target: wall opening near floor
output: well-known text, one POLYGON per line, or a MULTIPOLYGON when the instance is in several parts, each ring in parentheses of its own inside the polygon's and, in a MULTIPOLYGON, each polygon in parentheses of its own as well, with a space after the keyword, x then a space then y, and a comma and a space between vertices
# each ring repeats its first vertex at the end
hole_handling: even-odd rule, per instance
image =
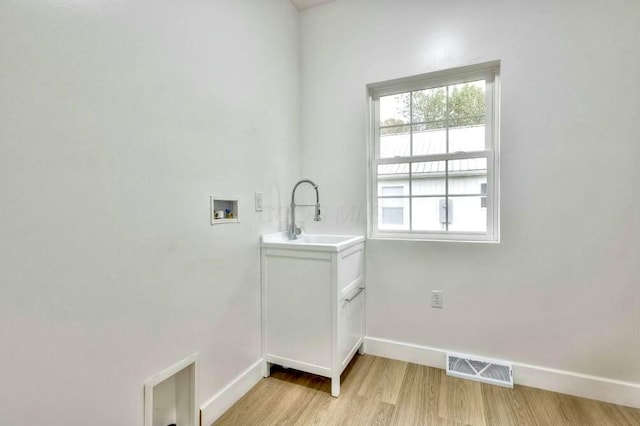
POLYGON ((194 357, 191 357, 167 369, 147 380, 145 384, 145 426, 167 426, 171 425, 182 426, 194 426, 196 417, 195 394, 196 361, 194 357))

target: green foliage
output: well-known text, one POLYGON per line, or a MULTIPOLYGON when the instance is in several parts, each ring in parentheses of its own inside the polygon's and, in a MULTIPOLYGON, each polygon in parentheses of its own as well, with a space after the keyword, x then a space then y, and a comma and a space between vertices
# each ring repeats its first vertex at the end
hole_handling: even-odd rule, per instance
MULTIPOLYGON (((398 106, 398 115, 402 117, 411 117, 411 123, 429 123, 422 126, 431 129, 444 128, 448 120, 450 127, 458 127, 484 124, 485 104, 484 90, 474 85, 466 84, 461 87, 453 87, 450 91, 447 105, 446 87, 411 92, 411 105, 409 96, 402 96, 402 104, 398 106)), ((395 134, 409 132, 409 127, 402 124, 410 124, 403 120, 395 118, 391 118, 384 121, 380 126, 396 126, 381 129, 381 134, 395 134)))
POLYGON ((382 124, 382 126, 396 126, 405 124, 405 122, 403 120, 394 118, 388 118, 390 119, 386 119, 382 124))
MULTIPOLYGON (((414 92, 412 94, 413 122, 431 122, 443 120, 446 118, 446 93, 444 88, 436 88, 438 89, 433 89, 414 92)), ((437 129, 439 127, 444 127, 444 122, 439 123, 433 123, 437 129)), ((401 106, 404 109, 409 110, 409 104, 401 106)))
POLYGON ((461 89, 455 88, 451 91, 449 101, 450 119, 456 119, 452 124, 457 127, 460 126, 468 126, 482 124, 484 123, 485 104, 484 91, 479 87, 471 85, 464 85, 461 89))
POLYGON ((389 118, 384 121, 380 126, 395 126, 393 127, 384 127, 380 129, 381 134, 384 135, 405 133, 409 132, 409 126, 405 125, 402 125, 406 123, 403 120, 394 118, 389 118))

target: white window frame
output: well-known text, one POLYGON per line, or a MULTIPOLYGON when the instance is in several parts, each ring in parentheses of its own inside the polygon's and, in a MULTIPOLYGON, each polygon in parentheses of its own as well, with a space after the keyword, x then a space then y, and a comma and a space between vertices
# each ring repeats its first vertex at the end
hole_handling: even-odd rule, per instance
MULTIPOLYGON (((500 61, 495 61, 440 71, 367 85, 369 114, 368 139, 367 147, 368 155, 368 237, 374 239, 390 239, 442 241, 499 242, 500 209, 499 198, 499 120, 500 113, 499 92, 500 61), (487 158, 487 232, 433 231, 398 230, 386 230, 378 229, 378 186, 377 173, 378 165, 389 164, 466 159, 471 158, 487 158), (379 101, 380 97, 420 90, 464 83, 479 80, 486 80, 485 91, 485 150, 479 151, 387 158, 380 158, 379 101)), ((409 198, 411 207, 412 194, 410 189, 409 198)))

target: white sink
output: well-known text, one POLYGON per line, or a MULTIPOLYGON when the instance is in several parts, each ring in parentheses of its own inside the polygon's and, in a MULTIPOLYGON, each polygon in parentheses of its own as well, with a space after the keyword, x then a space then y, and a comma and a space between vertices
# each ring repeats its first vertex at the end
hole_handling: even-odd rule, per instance
POLYGON ((261 237, 261 247, 294 249, 322 251, 333 251, 338 252, 364 241, 364 236, 352 235, 312 234, 301 233, 296 240, 290 240, 286 232, 267 234, 261 237))

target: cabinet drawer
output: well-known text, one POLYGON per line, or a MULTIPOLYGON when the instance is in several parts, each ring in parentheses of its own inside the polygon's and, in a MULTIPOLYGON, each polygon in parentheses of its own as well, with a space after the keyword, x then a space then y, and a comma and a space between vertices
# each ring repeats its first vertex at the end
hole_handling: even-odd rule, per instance
POLYGON ((340 291, 353 284, 357 281, 363 281, 364 273, 364 244, 359 244, 338 254, 338 290, 340 291))

